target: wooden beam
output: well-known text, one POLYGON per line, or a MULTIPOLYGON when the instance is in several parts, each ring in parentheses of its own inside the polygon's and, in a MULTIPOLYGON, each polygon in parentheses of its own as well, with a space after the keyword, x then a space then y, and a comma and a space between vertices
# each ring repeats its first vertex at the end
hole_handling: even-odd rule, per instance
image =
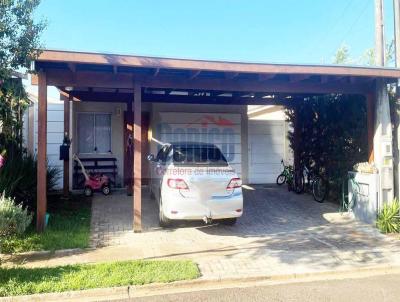
MULTIPOLYGON (((233 96, 234 97, 211 96, 178 95, 152 94, 142 94, 142 102, 151 103, 176 103, 199 104, 215 104, 238 105, 286 105, 294 101, 290 99, 278 98, 247 97, 233 96)), ((126 93, 106 93, 94 92, 92 93, 83 91, 79 92, 73 91, 74 99, 78 98, 83 101, 98 102, 127 102, 132 98, 132 94, 126 93)))
POLYGON ((373 93, 370 93, 366 95, 367 108, 367 122, 368 144, 368 162, 373 164, 374 160, 374 143, 375 121, 375 98, 373 93))
POLYGON ((201 70, 194 70, 196 71, 191 71, 189 78, 191 80, 197 77, 201 72, 201 70))
POLYGON ((350 77, 349 80, 350 83, 353 84, 357 83, 357 78, 354 77, 350 77))
POLYGON ((142 228, 141 219, 141 192, 142 172, 141 157, 142 159, 141 150, 141 142, 142 138, 141 127, 141 118, 142 116, 141 111, 142 94, 141 90, 142 86, 137 82, 135 80, 134 87, 134 126, 133 132, 134 146, 133 177, 133 201, 134 217, 133 226, 134 232, 141 232, 142 228))
POLYGON ((359 94, 367 93, 372 91, 371 85, 365 85, 362 83, 353 84, 347 83, 332 83, 330 82, 323 85, 319 83, 295 83, 271 81, 260 82, 249 80, 208 79, 198 79, 191 81, 187 81, 181 78, 166 77, 164 78, 160 77, 156 79, 143 78, 142 83, 144 87, 155 88, 163 88, 190 89, 215 90, 249 92, 258 92, 300 94, 305 93, 309 94, 313 93, 317 94, 330 93, 359 94))
POLYGON ((293 149, 294 157, 294 162, 295 168, 299 168, 300 161, 299 152, 299 147, 301 139, 300 126, 299 111, 297 106, 296 106, 293 108, 294 112, 294 124, 293 128, 294 134, 294 151, 293 149))
POLYGON ((226 74, 225 72, 225 77, 228 79, 232 79, 236 78, 239 74, 238 72, 227 72, 226 74))
MULTIPOLYGON (((67 100, 66 98, 64 101, 64 137, 66 137, 69 141, 70 137, 70 103, 73 99, 72 95, 70 93, 67 100)), ((69 196, 69 169, 70 169, 69 165, 70 161, 68 160, 64 160, 63 165, 63 194, 65 198, 69 196)))
POLYGON ((293 74, 295 75, 291 75, 289 76, 290 80, 290 83, 295 83, 303 81, 310 78, 311 76, 312 75, 302 74, 293 74))
POLYGON ((43 232, 45 228, 45 219, 47 207, 47 168, 46 164, 47 134, 47 86, 46 73, 42 71, 39 71, 38 76, 39 83, 38 90, 38 139, 37 162, 37 215, 36 228, 38 232, 43 232))
POLYGON ((70 63, 68 63, 68 67, 74 74, 76 71, 76 64, 70 63))
MULTIPOLYGON (((336 93, 359 94, 365 94, 374 90, 369 83, 359 83, 353 84, 336 82, 329 82, 325 84, 304 82, 292 83, 281 81, 265 81, 263 82, 251 80, 227 79, 206 79, 198 78, 190 80, 184 77, 175 76, 143 77, 141 80, 143 87, 154 88, 198 89, 206 90, 241 91, 247 92, 250 91, 257 92, 280 93, 336 93)), ((123 74, 119 73, 115 75, 109 73, 95 72, 75 72, 75 78, 69 70, 63 70, 50 69, 46 71, 49 86, 55 86, 59 87, 72 86, 86 87, 92 87, 133 89, 133 74, 123 74)), ((37 84, 37 78, 32 77, 32 85, 37 84)))
POLYGON ((329 80, 329 76, 321 76, 320 79, 321 84, 326 84, 329 80))
POLYGON ((176 69, 203 70, 225 72, 280 74, 300 74, 323 75, 366 76, 400 79, 400 70, 389 68, 374 68, 347 66, 324 65, 276 64, 252 63, 217 61, 178 59, 151 57, 94 53, 89 53, 66 51, 44 50, 40 55, 36 62, 58 62, 84 64, 94 64, 113 65, 134 67, 157 68, 176 69))
MULTIPOLYGON (((59 89, 59 92, 62 98, 63 100, 64 98, 64 102, 66 99, 69 99, 69 95, 72 95, 73 92, 67 92, 59 89)), ((80 101, 82 100, 78 98, 74 96, 73 96, 72 101, 80 101)))
POLYGON ((276 75, 277 74, 259 74, 258 78, 260 82, 261 81, 265 81, 273 79, 276 75))

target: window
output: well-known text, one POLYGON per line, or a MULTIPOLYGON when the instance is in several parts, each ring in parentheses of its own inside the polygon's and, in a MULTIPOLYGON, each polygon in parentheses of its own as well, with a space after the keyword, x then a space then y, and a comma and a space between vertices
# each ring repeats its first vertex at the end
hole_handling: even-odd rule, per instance
POLYGON ((78 153, 111 153, 111 114, 97 113, 78 113, 78 153))
POLYGON ((225 158, 221 152, 217 147, 201 146, 174 146, 173 158, 174 164, 179 165, 201 165, 224 166, 228 166, 227 162, 225 158))

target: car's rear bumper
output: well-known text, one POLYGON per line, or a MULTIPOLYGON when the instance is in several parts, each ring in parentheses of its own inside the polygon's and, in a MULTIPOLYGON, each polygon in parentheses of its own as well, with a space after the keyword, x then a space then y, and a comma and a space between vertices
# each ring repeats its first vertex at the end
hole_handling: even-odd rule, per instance
POLYGON ((164 214, 168 219, 175 220, 201 220, 205 218, 218 219, 236 218, 242 216, 243 210, 243 198, 241 190, 235 190, 237 191, 228 196, 214 196, 206 200, 200 200, 199 198, 185 197, 178 193, 163 195, 163 210, 164 214))

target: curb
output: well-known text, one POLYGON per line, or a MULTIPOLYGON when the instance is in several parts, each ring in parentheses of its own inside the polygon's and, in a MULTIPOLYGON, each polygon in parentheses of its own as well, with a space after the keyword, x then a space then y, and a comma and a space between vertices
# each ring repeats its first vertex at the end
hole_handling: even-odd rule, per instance
POLYGON ((0 253, 0 257, 9 257, 7 258, 16 257, 34 257, 38 256, 40 257, 51 256, 55 255, 56 256, 68 256, 69 254, 83 252, 96 250, 96 248, 93 248, 89 247, 87 248, 78 248, 66 249, 54 250, 34 251, 24 252, 18 253, 6 254, 0 253))
POLYGON ((386 266, 373 266, 354 269, 331 271, 300 273, 277 275, 268 275, 252 276, 233 278, 224 278, 200 279, 185 281, 179 281, 168 283, 156 283, 136 286, 126 286, 94 289, 56 293, 49 293, 19 296, 4 297, 0 297, 0 302, 16 302, 39 301, 91 301, 124 299, 178 293, 189 292, 195 290, 210 290, 224 288, 257 286, 299 282, 308 282, 322 280, 344 279, 355 278, 363 278, 380 275, 400 273, 400 266, 384 265, 386 266))

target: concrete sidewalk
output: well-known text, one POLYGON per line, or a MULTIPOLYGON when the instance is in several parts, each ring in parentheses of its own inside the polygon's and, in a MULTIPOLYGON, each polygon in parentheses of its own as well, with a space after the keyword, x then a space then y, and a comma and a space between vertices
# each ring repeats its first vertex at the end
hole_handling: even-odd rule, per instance
POLYGON ((28 267, 35 267, 54 266, 81 263, 106 262, 123 260, 142 259, 191 259, 198 264, 203 278, 212 280, 235 277, 253 277, 269 275, 313 273, 336 270, 347 270, 373 266, 400 266, 400 249, 392 247, 351 250, 344 251, 333 248, 329 249, 310 249, 302 251, 290 250, 273 251, 266 248, 264 242, 257 240, 241 246, 227 244, 223 246, 209 248, 205 246, 201 248, 189 245, 182 249, 182 244, 161 245, 156 242, 147 240, 146 236, 138 236, 137 244, 113 246, 95 249, 75 250, 60 252, 54 254, 48 253, 17 255, 7 259, 3 265, 18 264, 28 267))

